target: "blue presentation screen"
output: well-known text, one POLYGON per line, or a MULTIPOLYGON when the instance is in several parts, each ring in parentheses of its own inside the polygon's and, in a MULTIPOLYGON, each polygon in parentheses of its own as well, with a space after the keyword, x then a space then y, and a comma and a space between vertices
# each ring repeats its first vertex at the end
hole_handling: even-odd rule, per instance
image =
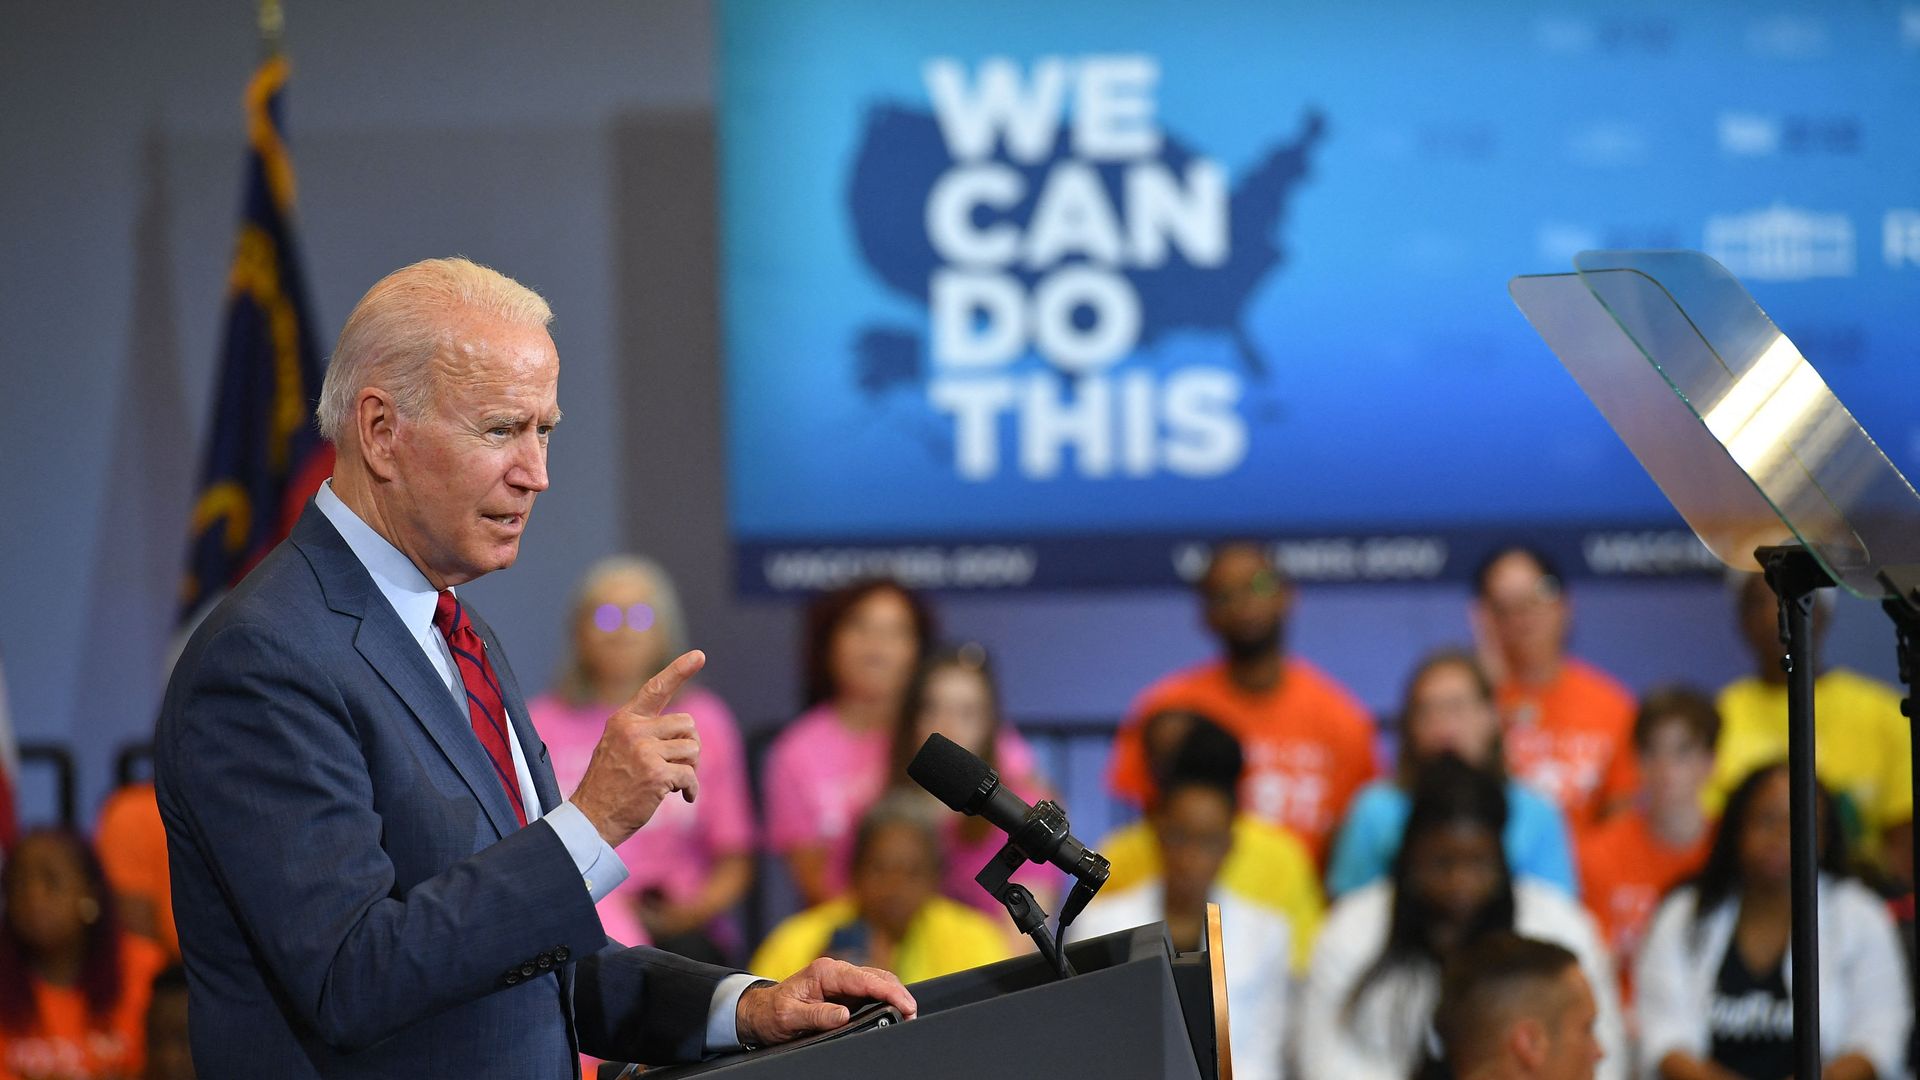
POLYGON ((1708 558, 1505 294, 1511 275, 1566 270, 1588 248, 1699 248, 1740 276, 1904 472, 1920 465, 1920 5, 1873 2, 1632 4, 834 2, 728 2, 719 7, 721 191, 729 504, 741 590, 811 589, 878 571, 949 589, 1158 585, 1189 577, 1211 539, 1262 538, 1307 581, 1457 578, 1500 539, 1528 539, 1561 553, 1574 574, 1699 572, 1708 558))

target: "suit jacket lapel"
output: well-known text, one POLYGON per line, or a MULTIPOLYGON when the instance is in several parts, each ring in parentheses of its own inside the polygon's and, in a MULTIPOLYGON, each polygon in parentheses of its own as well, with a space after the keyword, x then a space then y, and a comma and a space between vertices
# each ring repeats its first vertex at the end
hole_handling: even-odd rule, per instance
POLYGON ((356 648, 406 706, 474 794, 502 838, 519 827, 490 759, 432 664, 331 523, 310 503, 291 537, 315 569, 331 609, 362 619, 355 640, 356 648))

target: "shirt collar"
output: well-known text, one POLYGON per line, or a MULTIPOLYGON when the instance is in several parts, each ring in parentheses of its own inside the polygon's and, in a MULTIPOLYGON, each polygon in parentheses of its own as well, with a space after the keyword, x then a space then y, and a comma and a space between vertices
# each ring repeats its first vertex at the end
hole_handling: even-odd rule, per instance
POLYGON ((410 633, 425 646, 431 635, 439 594, 409 558, 363 520, 334 493, 330 479, 321 485, 315 496, 315 505, 335 528, 371 577, 410 633))

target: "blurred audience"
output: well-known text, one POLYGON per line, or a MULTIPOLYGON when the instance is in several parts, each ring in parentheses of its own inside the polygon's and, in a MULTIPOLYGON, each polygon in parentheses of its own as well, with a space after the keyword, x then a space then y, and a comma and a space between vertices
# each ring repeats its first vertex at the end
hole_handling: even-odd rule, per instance
POLYGON ((774 928, 748 964, 756 975, 782 980, 822 955, 892 971, 908 984, 1004 959, 1014 954, 999 925, 979 910, 940 895, 944 858, 939 825, 927 800, 900 791, 870 807, 857 826, 852 853, 850 893, 796 914, 774 928))
POLYGON ((158 943, 170 959, 179 960, 180 950, 174 920, 166 838, 152 781, 134 782, 112 793, 102 806, 95 834, 96 849, 114 893, 122 929, 158 943))
MULTIPOLYGON (((1204 947, 1207 903, 1221 908, 1235 1070, 1242 1078, 1622 1078, 1632 1068, 1620 1001, 1633 1000, 1641 1073, 1664 1080, 1777 1080, 1793 1070, 1785 678, 1773 595, 1758 574, 1741 579, 1737 612, 1756 670, 1712 698, 1683 685, 1653 689, 1637 707, 1616 680, 1566 651, 1573 609, 1557 569, 1531 547, 1505 547, 1479 567, 1473 613, 1480 655, 1449 648, 1422 658, 1403 691, 1395 774, 1376 780, 1373 722, 1350 692, 1285 646, 1294 591, 1261 546, 1221 545, 1197 585, 1202 617, 1220 657, 1159 679, 1139 695, 1114 740, 1107 781, 1146 815, 1100 840, 1113 876, 1070 931, 1075 940, 1160 921, 1181 952, 1204 947)), ((763 771, 766 843, 781 855, 804 904, 752 951, 751 970, 778 980, 825 954, 920 981, 1027 952, 998 903, 973 880, 1007 839, 984 819, 951 814, 906 779, 906 763, 934 732, 981 756, 1024 801, 1054 797, 1032 750, 1007 721, 982 647, 932 648, 936 625, 926 600, 891 580, 866 580, 818 598, 807 617, 806 708, 773 741, 763 771)), ((0 860, 0 1080, 192 1080, 193 1072, 165 841, 151 782, 117 790, 102 807, 95 849, 64 830, 29 831, 0 860)), ((1821 1080, 1905 1076, 1911 1035, 1912 789, 1910 734, 1897 690, 1837 667, 1815 681, 1820 803, 1821 1080), (1846 873, 1849 854, 1861 854, 1893 906, 1846 873)), ((673 706, 693 716, 702 742, 699 801, 668 800, 620 853, 632 875, 599 905, 609 935, 724 964, 749 952, 733 913, 753 884, 756 839, 746 755, 734 716, 714 693, 690 686, 673 706)), ((579 783, 608 717, 687 644, 674 583, 654 561, 621 555, 595 564, 579 584, 556 685, 528 705, 564 793, 579 783)), ((1027 865, 1016 878, 1054 907, 1063 881, 1052 868, 1027 865)), ((11 826, 8 771, 0 764, 0 841, 11 826)), ((1831 616, 1824 598, 1813 624, 1823 634, 1831 616)))
MULTIPOLYGON (((939 648, 919 665, 903 699, 903 721, 898 725, 890 758, 889 786, 920 794, 936 807, 940 807, 907 776, 907 765, 928 737, 938 732, 994 767, 1005 787, 1030 804, 1054 796, 1039 773, 1032 750, 1004 719, 986 651, 975 643, 954 648, 939 648)), ((1009 838, 983 817, 948 813, 941 807, 934 818, 942 826, 945 857, 943 895, 978 908, 995 919, 1005 920, 1005 908, 974 880, 1009 838)), ((1047 908, 1061 876, 1031 862, 1013 879, 1030 888, 1047 908)))
POLYGON ((1233 844, 1243 752, 1232 736, 1213 724, 1195 725, 1174 753, 1172 765, 1158 778, 1158 796, 1148 816, 1162 872, 1117 892, 1110 884, 1070 928, 1070 939, 1088 938, 1153 922, 1165 922, 1175 949, 1186 953, 1206 946, 1206 907, 1209 902, 1219 905, 1234 1076, 1243 1080, 1277 1080, 1282 1072, 1292 951, 1286 919, 1270 909, 1240 897, 1219 880, 1233 844))
POLYGON ((1485 667, 1493 681, 1506 732, 1505 757, 1512 774, 1556 801, 1575 836, 1629 800, 1636 787, 1630 737, 1636 702, 1618 680, 1566 652, 1573 611, 1563 577, 1543 554, 1521 545, 1496 551, 1476 572, 1474 621, 1485 667))
POLYGON ((895 582, 870 579, 817 598, 808 614, 805 648, 806 711, 787 725, 769 751, 763 782, 767 844, 782 856, 805 905, 821 905, 839 894, 847 882, 850 850, 858 820, 887 787, 889 760, 907 686, 935 638, 934 620, 925 601, 895 582))
MULTIPOLYGON (((1816 767, 1820 779, 1833 793, 1853 852, 1880 867, 1910 867, 1912 855, 1913 786, 1910 724, 1900 711, 1901 693, 1844 667, 1819 670, 1815 681, 1816 767)), ((1727 685, 1717 700, 1723 722, 1710 794, 1710 808, 1716 808, 1738 782, 1756 768, 1787 756, 1787 675, 1782 666, 1786 646, 1780 641, 1776 599, 1762 574, 1742 574, 1736 604, 1738 629, 1754 660, 1755 674, 1727 685)), ((1831 591, 1817 595, 1812 626, 1818 660, 1819 644, 1833 616, 1831 591)))
POLYGON ((1362 887, 1334 903, 1322 927, 1301 1004, 1300 1075, 1358 1080, 1405 1078, 1427 1052, 1442 967, 1462 946, 1491 931, 1511 931, 1557 943, 1576 954, 1598 1005, 1597 1035, 1606 1054, 1598 1074, 1611 1080, 1627 1076, 1627 1053, 1610 960, 1590 917, 1562 889, 1510 874, 1501 843, 1507 815, 1504 787, 1498 778, 1447 755, 1426 763, 1416 776, 1406 832, 1390 878, 1362 887))
MULTIPOLYGON (((1219 885, 1239 898, 1264 906, 1282 916, 1290 928, 1294 976, 1304 977, 1325 907, 1317 869, 1304 844, 1290 831, 1250 815, 1236 803, 1231 846, 1218 875, 1219 885)), ((1162 873, 1161 849, 1149 816, 1108 834, 1095 847, 1111 861, 1111 873, 1104 891, 1117 893, 1156 878, 1162 873)), ((1156 790, 1160 790, 1180 746, 1197 730, 1210 730, 1232 738, 1211 719, 1186 710, 1165 710, 1146 717, 1140 732, 1156 790)))
POLYGON ((144 1067, 146 1014, 153 978, 166 961, 158 945, 120 930, 114 899, 98 860, 84 838, 67 830, 39 829, 21 837, 0 876, 0 892, 5 898, 4 933, 0 933, 0 1080, 121 1080, 138 1075, 144 1067))
MULTIPOLYGON (((737 927, 726 917, 749 889, 753 876, 754 826, 744 748, 732 713, 716 695, 696 685, 683 689, 671 709, 692 715, 701 742, 699 799, 690 804, 676 797, 663 801, 649 823, 620 848, 631 876, 597 905, 609 936, 626 944, 650 944, 712 963, 726 963, 746 952, 737 927)), ((570 632, 554 688, 528 703, 530 717, 549 750, 560 790, 567 794, 580 782, 609 716, 634 696, 643 683, 686 649, 686 633, 678 597, 670 578, 654 561, 632 556, 615 556, 590 567, 575 595, 570 632)))
POLYGON ((1285 629, 1294 591, 1264 550, 1255 544, 1239 543, 1220 546, 1197 586, 1205 625, 1221 645, 1222 658, 1171 674, 1152 685, 1136 700, 1116 739, 1109 779, 1116 794, 1142 807, 1153 803, 1153 779, 1142 735, 1147 717, 1168 710, 1188 710, 1212 717, 1242 741, 1248 762, 1241 802, 1251 814, 1294 831, 1322 864, 1339 820, 1353 794, 1377 772, 1371 719, 1355 697, 1314 665, 1285 651, 1285 629))
MULTIPOLYGON (((1667 1080, 1777 1080, 1794 1070, 1790 942, 1789 780, 1784 763, 1753 772, 1732 792, 1703 869, 1694 881, 1676 890, 1656 913, 1640 953, 1635 981, 1641 1057, 1649 1074, 1667 1080)), ((1817 793, 1820 865, 1818 896, 1821 1080, 1890 1080, 1903 1075, 1913 1008, 1895 929, 1883 903, 1868 889, 1846 876, 1844 838, 1831 800, 1823 789, 1817 793)))
POLYGON ((1610 946, 1622 978, 1622 1000, 1631 1000, 1631 966, 1654 910, 1671 888, 1697 872, 1706 858, 1713 831, 1702 804, 1702 792, 1714 768, 1714 753, 1720 722, 1711 700, 1697 690, 1677 685, 1651 690, 1641 702, 1633 733, 1641 789, 1632 805, 1589 831, 1578 849, 1584 896, 1610 946))
POLYGON ((146 1017, 146 1066, 142 1080, 195 1080, 195 1070, 191 1054, 187 1013, 189 995, 185 969, 177 963, 162 970, 153 980, 146 1017))
POLYGON ((1604 1053, 1596 1035, 1598 1004, 1575 955, 1557 944, 1495 931, 1463 946, 1446 965, 1433 1026, 1444 1052, 1445 1069, 1438 1073, 1459 1080, 1591 1080, 1604 1053))
POLYGON ((1505 781, 1508 812, 1502 843, 1512 873, 1559 886, 1570 894, 1576 894, 1572 848, 1560 811, 1541 794, 1505 775, 1500 718, 1494 704, 1491 684, 1470 653, 1444 649, 1420 661, 1408 682, 1401 709, 1397 776, 1372 782, 1353 799, 1338 835, 1327 874, 1328 891, 1336 897, 1385 876, 1399 847, 1409 810, 1409 789, 1421 764, 1448 753, 1505 781))

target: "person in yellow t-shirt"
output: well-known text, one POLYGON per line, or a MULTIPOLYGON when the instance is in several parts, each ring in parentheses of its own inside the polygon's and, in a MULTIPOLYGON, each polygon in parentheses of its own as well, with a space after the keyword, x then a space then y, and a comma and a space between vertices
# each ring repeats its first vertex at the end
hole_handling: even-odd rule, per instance
MULTIPOLYGON (((1815 754, 1817 775, 1836 797, 1852 848, 1871 862, 1886 866, 1888 851, 1912 849, 1913 791, 1910 727, 1900 711, 1901 694, 1894 689, 1850 670, 1835 668, 1819 672, 1815 682, 1815 754)), ((1786 650, 1778 635, 1777 603, 1763 576, 1755 573, 1742 580, 1737 601, 1738 627, 1756 662, 1757 675, 1736 680, 1721 691, 1717 702, 1722 721, 1715 772, 1704 796, 1709 813, 1717 813, 1730 790, 1757 767, 1784 759, 1787 753, 1787 685, 1781 662, 1786 650)), ((1813 626, 1817 647, 1830 618, 1830 600, 1816 604, 1813 626)))
POLYGON ((907 984, 1006 959, 1012 955, 1009 934, 979 910, 939 895, 943 874, 941 838, 926 799, 900 792, 877 803, 862 819, 853 845, 850 892, 787 918, 774 928, 753 956, 748 969, 764 978, 785 979, 821 955, 891 971, 907 984))
MULTIPOLYGON (((1236 813, 1232 825, 1232 846, 1218 877, 1219 886, 1238 896, 1284 915, 1291 929, 1292 963, 1294 974, 1304 976, 1311 957, 1314 938, 1326 907, 1317 868, 1305 844, 1288 830, 1243 811, 1236 813)), ((1162 871, 1159 846, 1148 821, 1144 818, 1108 834, 1095 848, 1111 862, 1111 874, 1102 891, 1118 893, 1158 877, 1162 871)), ((1200 724, 1221 727, 1209 718, 1188 710, 1165 710, 1147 717, 1142 724, 1142 739, 1155 780, 1164 774, 1175 751, 1200 724)))

